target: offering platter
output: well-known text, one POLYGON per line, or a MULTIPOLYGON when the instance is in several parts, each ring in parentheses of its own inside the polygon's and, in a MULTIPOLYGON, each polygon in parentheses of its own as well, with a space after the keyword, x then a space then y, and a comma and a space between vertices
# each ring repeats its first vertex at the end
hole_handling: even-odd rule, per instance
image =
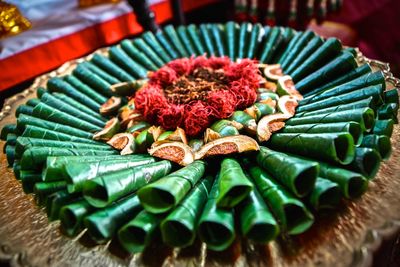
MULTIPOLYGON (((381 240, 399 229, 400 197, 395 190, 400 185, 399 148, 400 129, 395 125, 392 136, 392 154, 389 159, 383 162, 375 178, 369 182, 369 188, 362 197, 354 200, 342 200, 342 204, 336 211, 317 214, 314 224, 309 230, 302 234, 294 236, 281 235, 278 239, 265 245, 257 245, 237 238, 227 251, 217 252, 209 250, 198 240, 190 247, 182 249, 172 249, 156 241, 139 254, 127 254, 114 239, 100 246, 92 242, 85 231, 72 239, 61 234, 58 221, 49 223, 44 210, 36 206, 33 196, 24 193, 19 182, 15 178, 11 169, 7 167, 6 155, 1 155, 1 170, 3 182, 0 186, 0 259, 10 260, 12 265, 18 266, 29 265, 49 266, 80 265, 113 266, 172 265, 195 265, 216 266, 233 265, 313 266, 343 266, 356 265, 365 266, 370 264, 373 251, 378 248, 381 240)), ((16 119, 13 115, 17 107, 35 96, 37 87, 45 86, 49 78, 70 73, 78 63, 88 60, 90 56, 85 58, 69 62, 53 72, 37 78, 33 85, 25 91, 7 100, 0 115, 1 127, 9 123, 15 123, 16 119)), ((369 60, 358 54, 358 64, 368 62, 374 68, 382 70, 386 77, 387 89, 398 86, 397 81, 391 74, 387 64, 369 60)), ((96 52, 106 54, 108 49, 103 49, 96 52)), ((1 147, 6 144, 2 140, 1 147)))

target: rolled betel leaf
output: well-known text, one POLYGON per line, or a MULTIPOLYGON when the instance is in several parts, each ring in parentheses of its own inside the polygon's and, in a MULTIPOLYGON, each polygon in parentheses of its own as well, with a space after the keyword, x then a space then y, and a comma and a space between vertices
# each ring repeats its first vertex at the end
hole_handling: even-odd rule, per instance
MULTIPOLYGON (((262 39, 264 32, 262 25, 259 23, 255 23, 257 24, 253 24, 252 30, 250 31, 249 44, 248 43, 247 57, 245 54, 245 57, 252 59, 254 58, 262 39)), ((223 55, 222 53, 221 56, 223 55)))
POLYGON ((116 160, 129 161, 131 160, 134 161, 139 159, 148 158, 150 155, 136 154, 134 155, 130 155, 122 156, 118 155, 96 156, 60 156, 48 157, 46 160, 46 164, 42 172, 44 181, 49 181, 57 179, 63 180, 67 178, 67 173, 66 175, 65 167, 67 164, 84 163, 106 161, 112 161, 116 160))
POLYGON ((254 118, 252 117, 247 113, 239 110, 240 111, 235 111, 229 119, 238 123, 239 123, 245 127, 246 129, 247 130, 251 132, 255 132, 257 127, 257 125, 254 118))
POLYGON ((219 194, 219 182, 220 184, 219 174, 215 179, 212 187, 207 201, 205 205, 198 223, 198 234, 201 240, 207 244, 207 248, 213 250, 217 251, 221 251, 227 249, 233 242, 235 238, 235 230, 234 221, 233 210, 229 209, 222 209, 217 207, 216 200, 219 194))
MULTIPOLYGON (((158 69, 158 68, 151 60, 148 56, 143 53, 141 53, 139 49, 135 46, 133 44, 130 40, 123 40, 120 44, 121 47, 124 52, 132 59, 136 61, 144 67, 148 69, 148 70, 152 70, 154 71, 158 69)), ((152 42, 147 42, 144 37, 144 35, 142 35, 142 37, 145 41, 147 45, 148 45, 154 49, 153 45, 152 47, 152 42)), ((162 50, 163 51, 156 52, 159 54, 164 53, 166 52, 162 50)), ((162 49, 161 46, 160 49, 162 49)))
POLYGON ((244 58, 247 53, 249 38, 249 33, 251 32, 252 28, 252 24, 248 22, 245 22, 241 23, 238 34, 238 43, 237 54, 237 58, 244 58))
MULTIPOLYGON (((232 123, 231 121, 227 120, 219 120, 212 124, 210 128, 217 133, 222 137, 226 136, 239 135, 238 127, 239 129, 239 127, 237 123, 232 123)), ((250 119, 252 119, 251 116, 250 119)))
POLYGON ((341 54, 319 69, 310 74, 296 83, 296 89, 300 92, 305 92, 317 87, 324 83, 324 81, 331 81, 340 76, 356 68, 357 67, 357 63, 355 58, 352 54, 348 53, 341 53, 341 54), (322 80, 321 77, 325 77, 322 80))
POLYGON ((368 180, 364 176, 359 173, 344 169, 325 163, 320 162, 320 176, 333 182, 339 185, 339 187, 344 197, 351 199, 356 198, 360 196, 367 190, 368 186, 368 180))
POLYGON ((320 36, 314 36, 293 60, 293 61, 285 65, 287 66, 284 70, 286 74, 288 74, 292 73, 295 68, 296 67, 297 67, 313 53, 316 49, 322 45, 324 41, 323 40, 320 36))
POLYGON ((297 109, 298 112, 318 110, 342 104, 350 103, 370 97, 373 97, 375 104, 380 105, 382 102, 382 93, 383 93, 381 85, 374 85, 376 86, 371 86, 364 88, 361 90, 356 90, 352 92, 342 94, 322 99, 315 100, 314 102, 306 104, 300 104, 297 109))
POLYGON ((78 192, 82 191, 84 182, 104 174, 122 170, 148 164, 155 162, 155 159, 151 157, 133 159, 131 158, 124 159, 122 156, 121 159, 117 158, 113 160, 101 161, 85 162, 81 163, 77 162, 68 163, 64 165, 65 179, 68 183, 68 192, 78 192))
POLYGON ((16 134, 18 130, 16 124, 7 124, 2 127, 0 135, 0 139, 6 141, 7 135, 11 133, 16 134))
MULTIPOLYGON (((109 88, 111 84, 100 76, 84 66, 83 64, 79 64, 73 71, 73 75, 77 77, 79 79, 90 86, 103 95, 107 97, 111 97, 112 95, 111 90, 110 92, 109 88)), ((114 75, 114 74, 96 65, 91 62, 89 62, 89 63, 106 72, 114 77, 115 77, 120 81, 124 81, 119 79, 121 78, 114 75)))
POLYGON ((62 101, 66 104, 74 107, 77 109, 101 120, 104 120, 104 117, 101 116, 101 114, 99 114, 98 110, 95 110, 95 111, 86 106, 82 104, 70 97, 62 93, 52 93, 53 96, 62 101))
POLYGON ((376 120, 375 123, 373 130, 372 128, 372 133, 379 135, 385 135, 389 137, 391 137, 393 131, 394 121, 391 119, 387 119, 389 120, 376 120))
POLYGON ((46 213, 49 221, 51 221, 58 220, 60 216, 60 211, 62 207, 71 203, 75 201, 79 198, 82 197, 78 194, 71 194, 66 190, 60 190, 62 191, 58 191, 51 194, 47 197, 46 206, 46 213))
POLYGON ((118 154, 118 152, 114 150, 108 151, 110 150, 101 150, 79 149, 58 148, 50 147, 29 147, 23 154, 21 160, 21 168, 24 170, 38 170, 42 168, 45 163, 48 156, 93 156, 102 155, 104 156, 109 155, 118 154))
POLYGON ((42 182, 41 173, 38 171, 28 171, 20 170, 20 179, 22 184, 22 188, 25 194, 33 193, 35 183, 42 182))
POLYGON ((41 205, 46 204, 46 202, 47 196, 55 192, 66 189, 66 185, 67 185, 65 181, 56 181, 54 182, 39 182, 35 183, 33 190, 36 199, 38 204, 41 205))
POLYGON ((324 133, 345 132, 350 134, 353 138, 355 145, 360 145, 362 141, 363 137, 363 132, 359 123, 355 122, 338 122, 334 123, 321 123, 305 124, 289 126, 285 126, 280 132, 287 133, 324 133))
POLYGON ((286 232, 291 235, 301 234, 311 227, 314 221, 314 217, 307 209, 304 204, 285 189, 271 177, 268 173, 257 166, 252 165, 249 169, 250 174, 258 190, 280 225, 282 232, 286 232))
POLYGON ((301 101, 300 100, 300 104, 303 105, 319 100, 324 99, 338 95, 348 93, 364 88, 376 85, 381 85, 384 90, 385 86, 385 80, 384 76, 382 72, 378 71, 373 73, 368 73, 355 79, 328 89, 319 91, 314 94, 308 96, 301 101))
POLYGON ((188 57, 189 55, 184 46, 180 40, 177 34, 173 25, 168 25, 164 27, 163 30, 165 34, 171 42, 175 47, 179 54, 183 57, 188 57))
MULTIPOLYGON (((138 79, 146 77, 147 71, 147 69, 143 66, 134 60, 129 57, 127 53, 119 47, 117 46, 113 46, 107 51, 109 52, 109 56, 111 60, 112 61, 123 69, 125 70, 131 75, 138 79)), ((141 38, 139 42, 143 43, 146 48, 151 49, 141 38)))
POLYGON ((225 35, 225 40, 227 47, 227 54, 232 61, 235 61, 236 57, 236 31, 239 26, 238 25, 238 24, 232 21, 230 21, 225 24, 225 31, 226 37, 225 35))
POLYGON ((239 163, 235 159, 231 158, 225 158, 221 163, 221 168, 219 174, 219 194, 216 201, 218 207, 223 208, 233 208, 246 198, 253 188, 253 185, 248 179, 244 173, 239 163))
POLYGON ((359 108, 359 109, 339 111, 340 112, 332 112, 324 114, 314 115, 311 116, 291 118, 285 122, 287 126, 288 125, 298 125, 316 123, 326 123, 343 122, 347 122, 351 121, 359 123, 363 131, 368 131, 373 128, 375 120, 375 116, 373 110, 369 108, 359 108))
POLYGON ((15 146, 10 145, 6 145, 5 150, 7 161, 9 165, 9 166, 13 166, 13 165, 15 158, 15 146))
POLYGON ((138 212, 142 210, 139 199, 138 199, 137 195, 130 195, 110 205, 105 208, 95 212, 88 216, 84 217, 84 224, 87 229, 90 236, 96 243, 103 243, 111 239, 120 227, 128 222, 134 218, 138 212))
POLYGON ((164 31, 157 31, 159 32, 155 33, 155 36, 159 43, 160 43, 167 53, 172 59, 176 59, 180 57, 179 56, 178 54, 167 39, 163 32, 164 31))
POLYGON ((135 79, 134 77, 118 66, 109 59, 106 57, 96 53, 97 54, 94 54, 91 60, 92 63, 111 74, 119 79, 119 80, 124 81, 130 81, 135 79))
POLYGON ((308 111, 298 112, 293 116, 296 117, 302 117, 316 115, 324 113, 339 112, 337 111, 352 110, 362 108, 370 108, 374 110, 375 113, 376 109, 376 105, 375 101, 372 96, 353 102, 339 105, 321 109, 320 110, 308 111))
MULTIPOLYGON (((148 32, 144 32, 142 35, 143 40, 151 47, 156 54, 160 55, 160 58, 164 61, 162 62, 166 63, 172 60, 167 51, 163 48, 161 43, 157 40, 155 36, 151 31, 146 31, 148 32)), ((121 41, 121 45, 122 47, 122 43, 121 41)))
POLYGON ((37 105, 40 101, 38 98, 31 98, 33 99, 29 99, 25 104, 29 106, 32 106, 33 107, 37 105))
POLYGON ((372 72, 372 70, 369 64, 365 64, 351 71, 346 74, 339 77, 334 80, 324 84, 324 85, 318 87, 303 94, 304 97, 307 98, 312 95, 335 87, 341 85, 358 78, 368 73, 372 72))
MULTIPOLYGON (((188 53, 190 56, 194 56, 198 54, 197 53, 194 46, 192 44, 190 40, 189 36, 187 32, 186 26, 182 25, 181 25, 177 27, 177 33, 182 43, 185 47, 186 48, 188 53)), ((215 34, 213 31, 212 34, 215 34)), ((166 61, 169 62, 170 60, 166 61)))
POLYGON ((285 60, 288 55, 292 50, 294 46, 297 42, 299 39, 299 38, 303 36, 302 32, 298 32, 294 34, 293 38, 289 41, 287 46, 286 48, 280 56, 277 62, 280 64, 285 60))
POLYGON ((398 105, 399 105, 399 95, 398 90, 397 88, 393 88, 395 89, 388 90, 384 92, 384 102, 387 103, 394 103, 398 105))
POLYGON ((43 139, 50 140, 68 141, 80 143, 94 144, 98 144, 100 145, 103 144, 97 141, 85 138, 75 136, 60 132, 57 131, 57 129, 53 130, 50 130, 45 128, 39 127, 32 125, 26 125, 24 130, 21 135, 21 136, 26 137, 43 139))
POLYGON ((101 127, 100 127, 71 115, 62 111, 52 107, 42 102, 33 108, 33 116, 46 120, 52 121, 58 123, 60 123, 76 128, 86 131, 93 132, 101 130, 101 127))
POLYGON ((210 31, 211 39, 214 41, 215 47, 216 48, 214 52, 217 56, 222 57, 226 55, 225 48, 225 46, 222 34, 222 25, 220 24, 210 24, 210 31))
POLYGON ((283 34, 282 29, 279 27, 273 27, 268 37, 265 41, 260 47, 260 51, 259 56, 258 58, 260 62, 267 63, 271 63, 271 61, 275 54, 274 54, 278 45, 282 40, 283 34))
POLYGON ((240 204, 238 208, 238 212, 240 223, 241 233, 250 240, 259 243, 266 243, 276 238, 280 231, 280 229, 270 210, 268 208, 262 197, 256 188, 253 188, 248 197, 240 204))
POLYGON ((286 69, 290 63, 292 63, 298 54, 302 51, 309 41, 311 39, 315 36, 315 33, 311 31, 306 31, 304 32, 299 34, 299 38, 298 39, 293 46, 287 48, 288 51, 287 56, 279 61, 283 69, 286 69))
POLYGON ((152 213, 163 213, 170 210, 182 201, 182 200, 186 195, 194 186, 204 174, 205 172, 206 163, 202 161, 197 160, 187 166, 176 171, 160 179, 155 182, 145 186, 138 191, 139 198, 144 209, 152 213))
POLYGON ((213 42, 211 38, 211 35, 209 31, 209 25, 207 24, 200 24, 199 26, 199 30, 200 36, 205 46, 207 53, 208 56, 214 56, 215 54, 216 49, 215 48, 213 42))
POLYGON ((41 98, 41 101, 46 104, 61 111, 73 116, 98 126, 99 127, 103 127, 105 123, 105 119, 99 119, 98 117, 94 117, 72 106, 68 105, 67 105, 62 101, 50 94, 46 93, 44 93, 41 98))
MULTIPOLYGON (((75 88, 77 90, 89 97, 97 102, 97 103, 102 104, 108 99, 104 96, 99 93, 84 83, 76 77, 72 75, 68 75, 64 77, 64 81, 65 81, 75 88)), ((43 95, 41 98, 42 102, 43 100, 43 95)))
POLYGON ((21 114, 32 115, 33 113, 33 107, 31 106, 23 105, 19 105, 16 110, 15 112, 15 116, 18 118, 21 114))
POLYGON ((123 248, 127 251, 131 253, 135 253, 142 252, 146 246, 148 246, 154 238, 158 232, 158 228, 161 221, 163 218, 155 214, 150 213, 143 209, 135 218, 123 226, 118 232, 118 238, 123 248))
POLYGON ((302 197, 309 193, 313 188, 318 175, 319 167, 318 163, 291 156, 284 153, 274 151, 265 147, 260 147, 260 150, 257 155, 257 164, 262 167, 270 173, 283 185, 291 191, 295 196, 302 197))
MULTIPOLYGON (((19 160, 14 160, 13 166, 12 166, 15 177, 18 180, 20 180, 21 164, 20 166, 19 160)), ((4 151, 3 153, 5 153, 4 151)))
POLYGON ((354 140, 350 134, 342 132, 343 133, 317 133, 313 134, 303 133, 278 133, 273 135, 269 141, 272 148, 283 151, 313 158, 346 165, 352 162, 355 154, 354 147, 354 140))
POLYGON ((296 82, 300 81, 303 78, 307 76, 314 71, 318 69, 328 61, 335 57, 341 52, 342 46, 339 40, 335 38, 330 38, 325 41, 323 45, 321 46, 309 57, 292 73, 291 72, 292 79, 296 82))
POLYGON ((206 49, 203 44, 200 38, 198 31, 197 26, 193 24, 190 25, 186 27, 186 28, 191 41, 192 45, 196 50, 199 55, 202 55, 206 53, 206 49))
POLYGON ((360 173, 364 176, 369 179, 373 179, 378 171, 382 159, 378 151, 374 149, 366 147, 357 147, 355 151, 355 155, 354 159, 348 167, 351 170, 353 170, 360 173))
POLYGON ((315 210, 328 209, 333 209, 337 208, 341 199, 341 191, 339 185, 327 179, 320 177, 318 177, 316 181, 315 186, 312 191, 308 199, 310 203, 315 210))
POLYGON ((380 109, 377 110, 378 119, 382 120, 385 119, 391 119, 396 123, 398 123, 397 115, 399 107, 398 104, 394 103, 387 103, 378 108, 380 109))
POLYGON ((165 160, 159 162, 143 165, 104 174, 93 179, 87 180, 82 184, 84 198, 92 205, 96 207, 104 207, 121 198, 136 191, 149 183, 156 181, 169 173, 172 167, 171 162, 165 160))
POLYGON ((379 152, 382 159, 388 159, 391 153, 391 144, 390 139, 388 136, 384 135, 368 134, 370 135, 365 135, 363 139, 362 140, 361 147, 367 147, 372 148, 378 151, 379 152))
POLYGON ((100 104, 88 96, 75 89, 75 88, 65 81, 58 77, 54 77, 50 79, 49 79, 47 83, 47 87, 50 92, 58 92, 63 93, 69 96, 82 104, 87 106, 91 109, 95 111, 99 109, 100 105, 100 104))
MULTIPOLYGON (((115 84, 121 82, 121 81, 114 76, 111 75, 95 65, 88 61, 85 61, 79 64, 80 65, 86 68, 96 75, 110 84, 115 84)), ((95 87, 94 89, 96 89, 95 87)))
POLYGON ((65 141, 49 140, 37 138, 34 138, 19 136, 16 142, 16 157, 19 158, 21 157, 24 151, 31 147, 53 147, 62 148, 81 149, 104 150, 113 150, 113 147, 106 146, 101 143, 97 144, 91 144, 75 142, 65 141))
POLYGON ((191 190, 187 196, 162 222, 160 226, 163 242, 172 247, 186 247, 192 244, 195 240, 198 223, 198 220, 202 212, 204 206, 207 201, 213 181, 213 176, 207 176, 196 184, 196 186, 191 190))
POLYGON ((66 205, 61 208, 60 213, 61 229, 66 235, 71 237, 76 235, 83 230, 84 226, 83 222, 85 217, 96 210, 94 207, 89 204, 86 200, 82 199, 78 199, 71 204, 66 205))

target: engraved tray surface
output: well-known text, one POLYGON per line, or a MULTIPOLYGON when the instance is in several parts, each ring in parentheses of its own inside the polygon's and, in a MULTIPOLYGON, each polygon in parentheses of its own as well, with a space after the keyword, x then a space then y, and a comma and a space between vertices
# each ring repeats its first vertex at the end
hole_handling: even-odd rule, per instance
MULTIPOLYGON (((390 159, 382 163, 376 178, 370 182, 368 191, 359 199, 352 201, 342 201, 341 206, 337 211, 326 214, 318 214, 314 226, 305 233, 299 236, 283 237, 265 246, 249 244, 244 240, 237 240, 228 251, 218 253, 206 250, 205 246, 199 242, 189 248, 181 250, 167 248, 156 243, 140 254, 125 254, 118 246, 117 242, 112 241, 104 245, 95 245, 84 232, 74 239, 63 236, 60 231, 58 221, 49 223, 44 210, 36 205, 33 195, 26 195, 8 165, 4 154, 0 153, 0 261, 10 261, 11 266, 169 266, 258 266, 262 265, 275 266, 369 266, 372 262, 372 252, 378 248, 382 240, 400 229, 400 148, 400 126, 396 125, 391 139, 393 152, 390 159)), ((51 77, 68 73, 81 61, 88 59, 88 57, 68 62, 55 71, 37 78, 32 86, 23 92, 6 100, 3 109, 0 113, 0 128, 5 124, 15 122, 15 108, 30 98, 35 97, 36 88, 45 85, 47 80, 51 77)), ((393 77, 387 64, 365 58, 360 54, 359 59, 360 63, 366 62, 385 73, 388 88, 399 87, 399 80, 393 77)), ((1 140, 0 149, 4 148, 5 142, 1 140)), ((105 48, 96 52, 107 53, 105 48)))

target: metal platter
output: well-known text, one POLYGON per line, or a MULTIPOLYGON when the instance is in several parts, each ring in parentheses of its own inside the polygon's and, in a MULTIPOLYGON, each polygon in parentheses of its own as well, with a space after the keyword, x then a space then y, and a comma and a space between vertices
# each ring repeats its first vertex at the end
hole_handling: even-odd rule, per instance
MULTIPOLYGON (((15 178, 11 168, 8 168, 5 154, 0 154, 0 261, 10 261, 11 266, 193 266, 262 266, 368 266, 372 264, 372 254, 379 246, 382 240, 388 237, 400 229, 400 195, 397 190, 400 186, 400 127, 396 125, 391 139, 393 152, 390 159, 382 163, 376 178, 370 182, 368 191, 359 199, 352 201, 342 201, 340 209, 327 214, 319 214, 313 227, 304 234, 296 236, 282 236, 276 241, 264 246, 250 244, 244 240, 237 240, 228 251, 218 253, 206 250, 205 246, 198 241, 194 246, 182 250, 172 249, 155 243, 142 253, 133 255, 124 253, 115 241, 102 245, 95 245, 84 232, 74 239, 63 236, 59 229, 59 222, 49 223, 44 210, 36 205, 33 195, 25 195, 19 182, 15 178)), ((0 128, 5 124, 15 122, 14 112, 18 105, 35 96, 36 89, 40 86, 44 86, 50 77, 67 74, 80 62, 87 60, 90 56, 68 62, 55 71, 38 77, 30 88, 6 100, 0 115, 0 128)), ((388 88, 399 87, 399 81, 390 72, 388 64, 368 59, 359 54, 359 63, 369 63, 373 68, 382 70, 385 74, 388 88)), ((4 147, 5 141, 0 141, 0 149, 4 147)), ((107 53, 106 48, 95 52, 107 53)))

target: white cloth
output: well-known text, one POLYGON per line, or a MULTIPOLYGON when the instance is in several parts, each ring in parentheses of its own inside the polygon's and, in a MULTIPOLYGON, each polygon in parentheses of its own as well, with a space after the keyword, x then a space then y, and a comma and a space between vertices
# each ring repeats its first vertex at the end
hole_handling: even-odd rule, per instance
MULTIPOLYGON (((22 14, 32 22, 32 28, 17 35, 8 37, 4 39, 0 40, 0 60, 47 42, 78 31, 94 25, 117 17, 133 11, 125 0, 117 4, 104 4, 86 8, 78 8, 78 0, 7 0, 7 2, 14 4, 19 8, 22 14)), ((167 0, 149 0, 150 5, 165 1, 167 0)))

